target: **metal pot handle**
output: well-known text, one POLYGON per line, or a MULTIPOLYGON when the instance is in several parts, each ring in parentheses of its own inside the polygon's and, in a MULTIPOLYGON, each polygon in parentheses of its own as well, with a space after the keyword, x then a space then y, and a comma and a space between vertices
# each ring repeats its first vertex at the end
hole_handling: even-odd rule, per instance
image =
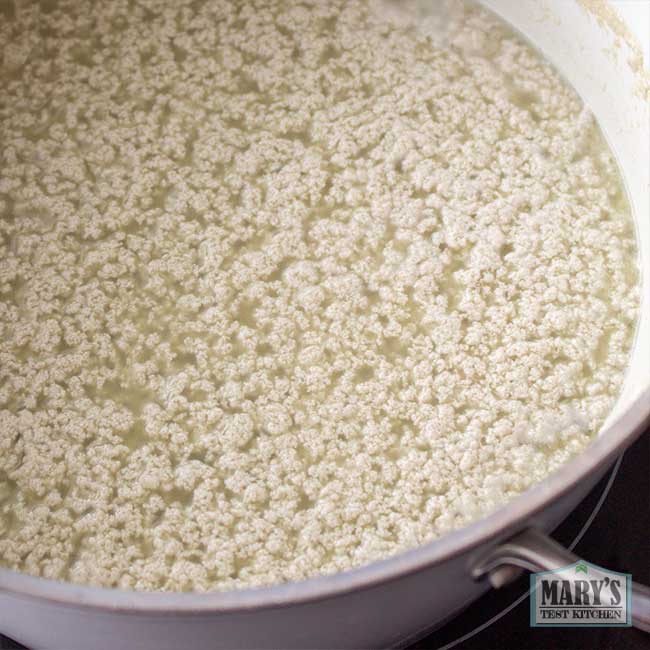
MULTIPOLYGON (((510 582, 520 574, 522 569, 534 572, 552 570, 576 562, 579 558, 568 550, 537 529, 528 529, 494 548, 481 558, 472 571, 472 575, 475 579, 488 578, 493 587, 498 588, 510 582)), ((636 583, 632 583, 632 625, 650 634, 650 588, 636 583)))

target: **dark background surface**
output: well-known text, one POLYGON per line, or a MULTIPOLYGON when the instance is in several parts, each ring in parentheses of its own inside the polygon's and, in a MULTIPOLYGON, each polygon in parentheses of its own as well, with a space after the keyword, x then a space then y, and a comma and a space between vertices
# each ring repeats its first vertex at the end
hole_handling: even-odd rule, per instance
MULTIPOLYGON (((446 626, 412 646, 411 650, 436 649, 444 647, 462 650, 644 650, 650 649, 650 637, 633 629, 594 628, 588 629, 558 628, 545 629, 529 628, 529 599, 525 599, 507 613, 478 633, 462 641, 457 641, 501 613, 528 590, 528 577, 524 576, 512 585, 486 595, 446 626)), ((575 548, 576 553, 593 563, 612 569, 630 573, 636 581, 650 585, 650 431, 647 431, 626 453, 605 500, 588 529, 575 548)), ((606 487, 612 473, 610 471, 553 535, 556 539, 567 546, 575 539, 593 512, 606 487)), ((0 649, 11 650, 23 647, 0 635, 0 649)))

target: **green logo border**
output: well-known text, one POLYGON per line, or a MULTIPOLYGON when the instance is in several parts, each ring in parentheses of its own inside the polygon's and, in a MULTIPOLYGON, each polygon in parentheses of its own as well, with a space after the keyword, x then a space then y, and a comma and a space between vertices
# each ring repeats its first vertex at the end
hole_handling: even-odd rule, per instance
POLYGON ((610 627, 623 628, 632 626, 632 579, 631 574, 622 572, 614 571, 583 560, 577 560, 577 562, 554 569, 530 574, 529 578, 530 588, 530 606, 529 610, 530 618, 530 627, 537 627, 541 628, 550 627, 578 628, 595 627, 610 627), (592 567, 604 572, 626 577, 626 603, 627 607, 626 618, 626 622, 622 623, 540 623, 535 622, 536 600, 536 593, 537 593, 535 581, 537 576, 542 576, 548 574, 555 574, 559 571, 570 569, 579 565, 587 565, 587 567, 592 567))

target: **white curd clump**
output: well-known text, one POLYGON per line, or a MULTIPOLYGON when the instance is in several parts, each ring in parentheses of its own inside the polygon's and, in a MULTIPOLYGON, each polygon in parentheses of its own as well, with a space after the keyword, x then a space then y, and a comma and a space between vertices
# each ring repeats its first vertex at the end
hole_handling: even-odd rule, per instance
POLYGON ((210 590, 274 583, 344 570, 420 544, 473 520, 535 484, 587 445, 615 403, 627 365, 638 305, 634 231, 619 172, 591 114, 571 88, 537 53, 496 19, 470 4, 438 3, 425 16, 422 2, 339 0, 110 0, 12 0, 0 3, 0 566, 79 583, 145 590, 210 590))

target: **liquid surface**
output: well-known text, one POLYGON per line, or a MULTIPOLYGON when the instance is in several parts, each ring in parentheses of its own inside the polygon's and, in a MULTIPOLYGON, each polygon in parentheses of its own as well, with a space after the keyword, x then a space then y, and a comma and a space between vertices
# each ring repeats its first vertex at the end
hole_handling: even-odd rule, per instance
POLYGON ((503 24, 471 5, 443 1, 427 13, 422 2, 110 1, 0 2, 2 50, 0 120, 0 565, 28 573, 88 584, 151 590, 225 589, 294 580, 350 568, 426 542, 500 506, 582 450, 598 430, 618 396, 631 343, 638 303, 633 226, 618 170, 591 114, 555 71, 503 24))

